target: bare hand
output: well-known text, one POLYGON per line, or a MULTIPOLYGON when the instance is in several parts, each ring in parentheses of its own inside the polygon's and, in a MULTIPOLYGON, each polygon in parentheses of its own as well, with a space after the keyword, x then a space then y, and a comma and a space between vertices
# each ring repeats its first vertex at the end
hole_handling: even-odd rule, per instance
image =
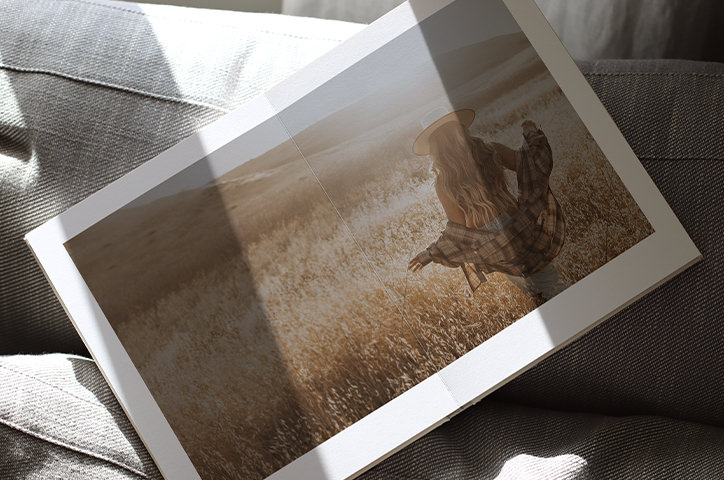
POLYGON ((538 129, 537 125, 532 121, 530 120, 526 120, 521 123, 521 127, 522 127, 524 133, 530 131, 537 131, 538 129))
POLYGON ((410 261, 408 265, 408 270, 412 271, 413 273, 416 272, 420 271, 425 265, 421 263, 418 259, 418 257, 416 257, 411 260, 410 261))

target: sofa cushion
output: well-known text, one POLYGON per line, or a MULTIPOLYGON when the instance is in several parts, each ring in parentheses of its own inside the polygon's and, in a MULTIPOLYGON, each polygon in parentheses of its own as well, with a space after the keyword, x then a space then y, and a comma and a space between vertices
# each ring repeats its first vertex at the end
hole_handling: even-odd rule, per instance
POLYGON ((42 356, 16 356, 0 357, 0 458, 0 478, 99 478, 110 479, 161 478, 152 460, 92 360, 71 355, 51 354, 42 356))

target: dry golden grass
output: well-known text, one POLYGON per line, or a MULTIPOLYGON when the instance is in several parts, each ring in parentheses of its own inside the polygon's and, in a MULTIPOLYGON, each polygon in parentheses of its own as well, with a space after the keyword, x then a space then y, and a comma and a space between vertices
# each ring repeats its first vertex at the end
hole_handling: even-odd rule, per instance
MULTIPOLYGON (((141 374, 203 478, 261 478, 278 469, 477 346, 536 307, 536 303, 512 285, 503 275, 495 274, 472 296, 460 271, 432 264, 416 275, 406 273, 407 261, 436 238, 446 222, 434 192, 428 160, 410 157, 399 139, 414 136, 415 122, 405 130, 383 128, 332 147, 308 158, 341 215, 342 221, 302 161, 287 144, 221 178, 219 184, 117 214, 70 243, 69 250, 141 374), (272 165, 274 174, 256 175, 272 165)), ((571 285, 652 233, 648 223, 551 78, 543 70, 531 49, 489 74, 487 89, 451 92, 480 114, 471 129, 476 135, 518 147, 522 119, 531 119, 542 127, 552 146, 555 164, 550 183, 565 212, 568 228, 565 246, 555 262, 563 279, 571 285), (474 100, 496 88, 496 101, 482 106, 474 100)))

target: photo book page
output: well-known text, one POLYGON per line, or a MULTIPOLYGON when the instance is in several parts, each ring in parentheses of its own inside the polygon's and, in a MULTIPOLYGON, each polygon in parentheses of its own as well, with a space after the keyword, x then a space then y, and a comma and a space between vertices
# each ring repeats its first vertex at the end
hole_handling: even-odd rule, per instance
POLYGON ((698 251, 531 0, 426 0, 406 3, 275 88, 153 160, 28 235, 28 241, 58 295, 145 444, 167 478, 349 478, 438 425, 700 258, 698 251))

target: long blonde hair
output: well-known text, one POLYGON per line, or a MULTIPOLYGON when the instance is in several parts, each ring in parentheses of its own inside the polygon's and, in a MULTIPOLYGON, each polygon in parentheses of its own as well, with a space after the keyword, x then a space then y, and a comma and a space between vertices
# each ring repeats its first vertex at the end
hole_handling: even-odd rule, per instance
POLYGON ((480 227, 498 217, 503 212, 516 208, 516 201, 508 189, 502 166, 493 147, 482 141, 480 146, 476 146, 467 129, 457 122, 450 122, 439 127, 430 138, 430 148, 437 185, 455 202, 476 227, 480 227))

